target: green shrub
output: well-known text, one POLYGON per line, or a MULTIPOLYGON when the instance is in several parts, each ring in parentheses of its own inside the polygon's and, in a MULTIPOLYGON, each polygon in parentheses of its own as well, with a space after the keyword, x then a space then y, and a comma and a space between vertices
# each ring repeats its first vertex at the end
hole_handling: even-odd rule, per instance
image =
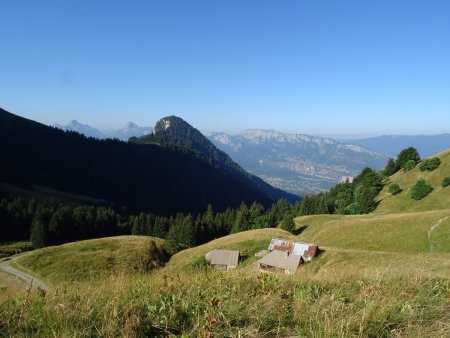
POLYGON ((435 157, 433 158, 424 160, 420 165, 419 167, 420 171, 425 171, 425 170, 429 171, 433 171, 434 169, 438 168, 441 163, 441 161, 439 158, 435 157))
POLYGON ((409 147, 409 148, 402 150, 397 157, 396 163, 399 168, 405 168, 405 166, 407 162, 413 160, 416 164, 421 161, 420 160, 420 156, 417 150, 413 147, 409 147))
POLYGON ((395 195, 401 192, 402 191, 398 184, 393 183, 393 184, 390 185, 388 191, 393 195, 395 195))
POLYGON ((413 169, 416 165, 416 162, 414 160, 410 160, 406 162, 403 168, 404 168, 405 171, 409 171, 413 169))
POLYGON ((450 177, 445 177, 442 182, 442 187, 446 187, 450 185, 450 177))
POLYGON ((411 197, 416 200, 419 200, 423 198, 429 194, 433 189, 424 179, 419 179, 414 185, 411 189, 411 197))

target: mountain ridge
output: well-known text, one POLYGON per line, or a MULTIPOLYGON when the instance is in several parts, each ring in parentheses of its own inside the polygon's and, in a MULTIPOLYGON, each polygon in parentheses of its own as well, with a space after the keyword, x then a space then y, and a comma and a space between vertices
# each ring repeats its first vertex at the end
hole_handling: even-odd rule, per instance
POLYGON ((117 129, 108 129, 101 131, 89 125, 81 123, 74 119, 70 121, 67 125, 63 125, 55 123, 51 126, 64 130, 69 131, 75 131, 88 137, 93 137, 99 139, 115 138, 123 141, 127 141, 130 137, 146 135, 153 131, 153 127, 143 127, 139 126, 131 121, 127 122, 124 127, 117 129))
POLYGON ((178 212, 197 214, 203 211, 210 202, 218 211, 231 207, 238 207, 243 201, 249 205, 256 201, 267 207, 274 201, 251 182, 244 183, 231 175, 207 159, 187 150, 169 149, 152 144, 143 145, 124 142, 117 140, 100 140, 89 138, 72 131, 65 131, 14 115, 0 108, 0 142, 2 149, 0 156, 0 176, 4 182, 24 188, 39 185, 65 192, 108 200, 119 208, 125 208, 126 212, 148 211, 162 215, 172 215, 178 212))
POLYGON ((156 124, 153 133, 137 138, 131 138, 130 142, 141 144, 149 143, 154 144, 159 144, 166 147, 178 147, 182 149, 187 149, 198 153, 214 161, 216 165, 221 167, 230 174, 243 182, 250 181, 265 193, 269 195, 273 200, 277 200, 281 198, 287 199, 290 203, 295 203, 299 198, 293 194, 287 193, 270 185, 259 178, 246 172, 240 165, 233 161, 227 153, 219 149, 205 136, 201 132, 179 117, 172 115, 160 119, 156 124))
POLYGON ((254 129, 248 129, 237 135, 231 135, 224 133, 209 133, 208 137, 217 147, 226 152, 238 163, 248 171, 262 178, 281 189, 302 195, 321 192, 331 188, 337 183, 350 179, 357 174, 365 167, 380 169, 386 164, 387 156, 358 145, 350 144, 343 144, 333 139, 303 134, 291 134, 279 132, 274 130, 254 129))

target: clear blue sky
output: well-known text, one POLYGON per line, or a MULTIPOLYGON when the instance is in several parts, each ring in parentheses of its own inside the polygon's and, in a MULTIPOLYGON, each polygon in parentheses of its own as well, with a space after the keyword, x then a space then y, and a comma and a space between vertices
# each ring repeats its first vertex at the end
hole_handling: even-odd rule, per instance
POLYGON ((73 118, 101 129, 121 126, 130 120, 142 125, 153 125, 160 117, 176 114, 203 131, 237 132, 247 128, 272 128, 282 131, 336 137, 355 137, 388 134, 430 134, 450 132, 450 1, 422 0, 322 1, 318 0, 276 1, 223 0, 193 1, 189 0, 127 1, 91 1, 1 0, 0 5, 0 107, 22 116, 45 123, 66 123, 73 118))

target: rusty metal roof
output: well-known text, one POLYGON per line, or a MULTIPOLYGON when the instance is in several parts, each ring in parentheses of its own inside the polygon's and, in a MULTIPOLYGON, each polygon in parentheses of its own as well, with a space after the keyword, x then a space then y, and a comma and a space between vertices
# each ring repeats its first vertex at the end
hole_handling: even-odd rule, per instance
POLYGON ((272 239, 269 245, 268 249, 271 251, 275 250, 292 252, 294 245, 294 241, 281 239, 282 238, 272 238, 272 239))
POLYGON ((314 257, 316 256, 318 249, 319 248, 315 245, 310 245, 308 249, 309 250, 306 250, 302 256, 305 261, 309 261, 314 257))
POLYGON ((291 240, 287 240, 279 238, 272 238, 268 248, 271 251, 275 250, 288 252, 288 253, 297 255, 301 256, 314 257, 315 253, 317 249, 317 246, 309 243, 295 242, 291 240), (311 247, 315 247, 314 253, 311 255, 312 251, 309 251, 311 247), (309 253, 305 255, 306 251, 309 253))
POLYGON ((212 251, 208 252, 205 256, 206 260, 210 262, 211 265, 224 265, 232 267, 237 267, 239 260, 239 251, 226 250, 218 249, 213 249, 212 251))

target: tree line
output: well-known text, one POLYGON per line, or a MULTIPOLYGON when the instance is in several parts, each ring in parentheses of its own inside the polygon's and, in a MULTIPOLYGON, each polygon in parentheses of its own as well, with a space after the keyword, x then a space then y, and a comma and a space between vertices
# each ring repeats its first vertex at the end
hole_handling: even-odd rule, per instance
POLYGON ((276 226, 282 220, 285 213, 290 211, 292 207, 286 200, 280 200, 266 210, 260 203, 254 202, 248 207, 243 201, 238 209, 229 208, 222 212, 215 212, 210 203, 204 212, 194 216, 189 213, 178 213, 172 216, 160 216, 145 212, 128 215, 122 215, 111 207, 79 205, 75 206, 53 201, 39 201, 33 198, 27 200, 21 197, 9 197, 5 195, 0 197, 0 227, 1 241, 23 240, 29 238, 34 248, 39 248, 51 245, 56 245, 79 240, 127 234, 152 236, 166 239, 168 252, 172 254, 180 250, 207 242, 215 238, 242 231, 276 226))
POLYGON ((166 249, 171 254, 186 248, 198 245, 229 234, 248 230, 279 226, 288 231, 294 232, 295 228, 293 218, 297 216, 319 214, 366 214, 376 209, 376 197, 383 187, 383 179, 391 175, 413 161, 418 164, 420 158, 415 148, 408 148, 401 152, 396 160, 390 159, 382 172, 366 168, 351 181, 340 183, 327 192, 306 196, 299 202, 293 205, 282 198, 266 209, 262 204, 255 202, 250 205, 242 202, 239 208, 230 208, 216 213, 210 203, 203 212, 196 215, 189 213, 178 213, 172 216, 161 216, 146 212, 128 215, 122 215, 111 207, 99 206, 78 206, 66 205, 52 201, 38 201, 33 198, 26 200, 20 197, 0 196, 0 228, 3 241, 30 238, 35 248, 64 243, 77 240, 126 234, 153 236, 166 239, 166 249))

